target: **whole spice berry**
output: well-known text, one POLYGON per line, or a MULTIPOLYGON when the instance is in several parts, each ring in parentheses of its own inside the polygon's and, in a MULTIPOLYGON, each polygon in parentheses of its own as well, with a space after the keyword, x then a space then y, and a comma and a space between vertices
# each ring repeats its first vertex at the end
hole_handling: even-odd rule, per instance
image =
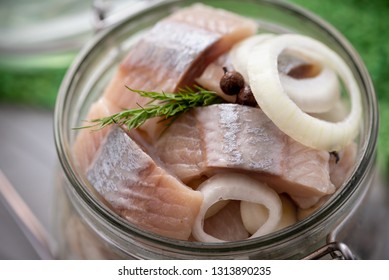
POLYGON ((331 151, 333 152, 329 152, 331 157, 334 157, 335 159, 335 163, 337 164, 339 162, 340 158, 339 153, 335 151, 331 151))
POLYGON ((244 86, 245 84, 243 76, 238 72, 236 71, 228 71, 226 67, 223 67, 224 73, 220 81, 220 87, 225 94, 230 95, 237 95, 241 90, 244 86))
POLYGON ((257 106, 257 102, 253 94, 249 85, 245 85, 247 86, 244 86, 237 96, 236 102, 237 104, 249 106, 253 107, 257 106))

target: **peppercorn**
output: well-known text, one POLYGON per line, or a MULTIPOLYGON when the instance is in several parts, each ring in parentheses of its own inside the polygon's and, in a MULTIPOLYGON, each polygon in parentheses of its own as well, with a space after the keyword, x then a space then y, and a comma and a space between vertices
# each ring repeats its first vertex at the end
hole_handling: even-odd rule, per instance
POLYGON ((244 86, 245 82, 243 77, 239 72, 235 71, 228 71, 226 67, 223 67, 224 73, 220 81, 220 87, 225 94, 230 95, 237 95, 241 90, 244 86))
POLYGON ((334 157, 335 159, 335 163, 337 164, 339 162, 340 158, 339 153, 335 151, 330 151, 332 152, 329 152, 331 157, 334 157))
POLYGON ((237 96, 236 103, 241 105, 252 106, 250 107, 255 107, 258 105, 256 100, 253 94, 249 85, 245 85, 247 86, 244 86, 237 96))

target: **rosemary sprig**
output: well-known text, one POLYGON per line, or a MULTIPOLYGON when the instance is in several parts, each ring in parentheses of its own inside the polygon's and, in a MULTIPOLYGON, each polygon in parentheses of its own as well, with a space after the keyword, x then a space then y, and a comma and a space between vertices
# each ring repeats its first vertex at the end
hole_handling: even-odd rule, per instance
POLYGON ((137 128, 143 124, 149 119, 156 117, 162 117, 162 120, 173 118, 173 120, 181 114, 192 108, 197 107, 206 106, 223 102, 222 98, 215 94, 215 92, 206 90, 197 86, 193 88, 187 87, 178 91, 177 93, 153 92, 132 89, 128 87, 127 88, 143 97, 150 98, 150 101, 144 106, 139 106, 138 108, 126 109, 118 113, 106 117, 90 120, 91 125, 80 127, 77 129, 96 127, 100 129, 112 124, 125 125, 130 130, 134 128, 137 128))

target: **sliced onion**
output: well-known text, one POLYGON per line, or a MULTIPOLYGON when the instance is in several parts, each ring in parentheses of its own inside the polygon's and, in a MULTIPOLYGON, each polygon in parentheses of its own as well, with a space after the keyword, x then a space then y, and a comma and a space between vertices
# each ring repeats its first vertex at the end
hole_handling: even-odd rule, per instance
POLYGON ((297 105, 303 112, 317 113, 321 113, 329 111, 339 99, 340 95, 340 91, 338 79, 336 73, 328 67, 324 67, 316 76, 308 78, 296 79, 287 75, 281 74, 280 76, 281 82, 287 94, 297 105))
POLYGON ((222 200, 238 200, 247 201, 264 205, 268 209, 269 215, 266 221, 250 238, 256 237, 267 234, 275 230, 281 218, 282 208, 281 201, 277 193, 266 185, 246 175, 235 173, 216 174, 200 185, 198 189, 203 195, 204 198, 198 215, 194 223, 192 234, 196 240, 204 242, 225 242, 206 233, 203 228, 205 216, 208 209, 214 204, 222 200))
POLYGON ((338 122, 346 118, 349 112, 349 109, 345 103, 342 99, 339 99, 330 110, 322 113, 311 113, 311 116, 324 120, 331 122, 338 122))
POLYGON ((276 229, 278 230, 292 225, 297 222, 297 208, 290 198, 289 198, 285 195, 281 194, 280 197, 282 204, 282 216, 280 221, 276 229))
POLYGON ((256 101, 268 117, 277 125, 279 129, 297 141, 309 147, 331 151, 337 151, 348 144, 358 133, 361 115, 361 108, 360 91, 351 71, 343 60, 336 53, 320 42, 308 37, 302 35, 292 34, 286 34, 278 36, 266 41, 252 49, 250 55, 251 59, 248 63, 249 82, 256 101), (291 50, 299 52, 308 57, 319 62, 323 65, 328 66, 336 72, 342 80, 350 96, 351 102, 351 111, 345 119, 339 122, 334 123, 312 117, 301 110, 287 95, 280 79, 277 64, 278 56, 285 50, 291 50))
POLYGON ((253 48, 257 45, 262 43, 269 39, 274 37, 276 35, 272 34, 264 33, 265 34, 260 34, 249 37, 236 44, 231 50, 230 53, 231 64, 233 65, 235 71, 239 72, 244 78, 247 83, 249 79, 247 69, 247 64, 250 58, 250 53, 253 48))
POLYGON ((221 200, 223 201, 219 201, 212 205, 207 211, 205 215, 205 219, 211 217, 216 214, 228 204, 228 200, 221 200))
MULTIPOLYGON (((268 218, 268 212, 267 208, 260 204, 254 203, 252 202, 242 201, 240 205, 241 215, 243 223, 247 231, 252 234, 256 232, 265 222, 268 218)), ((275 230, 278 230, 291 225, 297 222, 296 207, 290 199, 284 195, 279 195, 282 203, 282 215, 280 220, 275 230)))
POLYGON ((261 204, 246 201, 242 201, 240 205, 241 216, 243 224, 246 229, 250 234, 254 234, 266 221, 268 218, 268 210, 266 207, 261 204))

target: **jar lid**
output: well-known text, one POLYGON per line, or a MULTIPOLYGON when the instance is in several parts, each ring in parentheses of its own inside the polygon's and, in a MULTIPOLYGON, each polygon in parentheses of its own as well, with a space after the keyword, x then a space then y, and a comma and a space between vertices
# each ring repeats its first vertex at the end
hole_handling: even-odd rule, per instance
POLYGON ((7 61, 12 63, 22 57, 43 56, 49 56, 55 54, 78 51, 93 35, 101 29, 120 22, 130 14, 135 13, 150 4, 151 0, 90 0, 86 1, 72 0, 38 0, 34 1, 24 0, 6 0, 0 2, 0 61, 2 65, 7 61))

